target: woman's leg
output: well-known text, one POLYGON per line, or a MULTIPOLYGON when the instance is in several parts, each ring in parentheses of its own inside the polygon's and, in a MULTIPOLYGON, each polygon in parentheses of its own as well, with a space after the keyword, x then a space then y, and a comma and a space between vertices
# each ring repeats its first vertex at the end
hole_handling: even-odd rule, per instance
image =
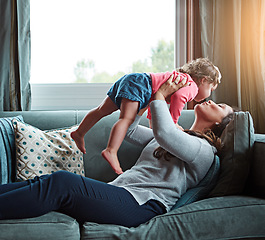
POLYGON ((110 135, 107 147, 106 149, 102 151, 102 156, 106 159, 117 174, 119 174, 123 173, 123 172, 120 166, 117 155, 118 150, 124 138, 129 127, 133 122, 137 114, 139 106, 139 102, 123 98, 121 102, 121 104, 120 111, 121 111, 119 119, 113 126, 110 135))
POLYGON ((164 207, 163 207, 154 200, 148 201, 146 204, 140 205, 128 191, 123 188, 118 187, 92 179, 80 176, 78 176, 75 181, 71 180, 76 184, 70 192, 69 195, 71 200, 70 200, 59 209, 59 212, 66 214, 76 219, 79 223, 90 222, 121 225, 129 227, 135 227, 149 220, 155 216, 166 212, 164 207))
POLYGON ((96 108, 87 113, 87 114, 82 121, 79 126, 77 130, 72 132, 71 136, 75 142, 78 148, 85 154, 86 152, 84 140, 84 137, 87 132, 102 118, 110 114, 118 109, 111 99, 107 96, 101 104, 96 108))
POLYGON ((21 182, 8 183, 6 184, 0 185, 0 195, 14 190, 24 187, 30 184, 30 182, 34 181, 33 179, 31 180, 29 180, 21 182))
POLYGON ((63 183, 55 183, 52 179, 52 175, 43 175, 43 176, 22 182, 17 183, 13 183, 0 186, 0 219, 16 219, 32 217, 36 217, 57 209, 60 204, 60 198, 62 198, 62 192, 58 191, 63 187, 63 183))
POLYGON ((15 219, 32 217, 36 217, 52 211, 58 211, 71 216, 81 223, 88 221, 100 223, 116 224, 130 227, 138 225, 147 221, 157 215, 165 212, 163 208, 159 206, 156 202, 150 201, 145 204, 140 206, 129 192, 124 189, 105 183, 83 177, 79 175, 64 171, 60 171, 53 174, 35 178, 34 181, 29 181, 27 185, 0 195, 0 219, 15 219))

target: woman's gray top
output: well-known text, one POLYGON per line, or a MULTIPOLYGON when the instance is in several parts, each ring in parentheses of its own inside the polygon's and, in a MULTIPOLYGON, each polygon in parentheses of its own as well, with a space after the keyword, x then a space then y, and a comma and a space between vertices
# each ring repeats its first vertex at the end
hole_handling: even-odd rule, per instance
POLYGON ((161 100, 155 100, 150 103, 152 118, 152 123, 153 129, 138 125, 141 117, 137 116, 134 122, 128 129, 126 139, 131 142, 144 147, 142 153, 134 166, 120 175, 113 181, 109 183, 116 186, 123 187, 131 193, 140 205, 151 199, 157 200, 164 204, 168 212, 179 198, 190 188, 194 187, 203 179, 210 167, 213 161, 216 148, 208 143, 205 139, 190 135, 177 128, 170 115, 166 102, 161 100), (154 150, 160 146, 175 156, 166 161, 163 157, 158 159, 153 156, 154 150))

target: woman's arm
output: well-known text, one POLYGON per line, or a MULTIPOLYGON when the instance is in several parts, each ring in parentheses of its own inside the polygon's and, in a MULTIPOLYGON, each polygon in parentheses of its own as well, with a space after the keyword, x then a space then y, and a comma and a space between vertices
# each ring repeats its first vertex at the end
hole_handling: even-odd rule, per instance
POLYGON ((141 115, 137 115, 134 122, 129 127, 125 138, 127 141, 137 145, 143 146, 143 147, 147 145, 154 137, 152 129, 148 128, 144 126, 139 125, 140 119, 141 119, 141 115))
POLYGON ((153 128, 154 137, 160 146, 173 155, 186 162, 190 164, 198 159, 213 159, 215 149, 205 140, 188 134, 182 131, 176 127, 172 119, 166 103, 165 101, 161 100, 154 100, 150 105, 151 108, 153 128))
POLYGON ((161 86, 154 96, 154 101, 150 104, 151 110, 153 127, 153 131, 155 138, 161 147, 170 152, 170 153, 186 162, 191 163, 199 158, 207 157, 207 159, 213 157, 215 149, 205 140, 188 134, 182 131, 176 127, 172 119, 166 102, 166 98, 174 93, 176 87, 174 82, 169 82, 163 86, 161 86))

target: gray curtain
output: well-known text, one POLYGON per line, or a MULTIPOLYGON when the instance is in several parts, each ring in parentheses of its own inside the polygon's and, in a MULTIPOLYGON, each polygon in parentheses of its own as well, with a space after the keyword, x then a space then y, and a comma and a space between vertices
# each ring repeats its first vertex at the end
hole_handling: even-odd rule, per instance
POLYGON ((0 31, 0 105, 0 111, 30 110, 31 92, 29 80, 30 80, 30 0, 0 0, 0 22, 1 26, 0 31))
POLYGON ((249 111, 253 118, 256 133, 265 133, 265 0, 200 0, 199 5, 200 10, 202 55, 208 57, 220 68, 223 77, 222 82, 217 89, 212 95, 212 99, 217 102, 224 102, 230 105, 239 107, 244 111, 249 111))

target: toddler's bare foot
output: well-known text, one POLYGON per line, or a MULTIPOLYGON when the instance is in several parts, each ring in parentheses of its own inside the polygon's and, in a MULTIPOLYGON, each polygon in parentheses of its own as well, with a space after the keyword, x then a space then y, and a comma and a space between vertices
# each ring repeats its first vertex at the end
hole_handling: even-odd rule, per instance
POLYGON ((112 153, 109 149, 104 149, 106 150, 103 150, 101 154, 102 154, 102 156, 106 159, 113 169, 117 174, 122 174, 123 172, 121 168, 118 160, 117 155, 116 153, 112 153))
POLYGON ((77 146, 84 155, 86 152, 84 140, 84 138, 79 135, 77 131, 73 131, 72 133, 71 131, 71 137, 75 142, 77 146))

